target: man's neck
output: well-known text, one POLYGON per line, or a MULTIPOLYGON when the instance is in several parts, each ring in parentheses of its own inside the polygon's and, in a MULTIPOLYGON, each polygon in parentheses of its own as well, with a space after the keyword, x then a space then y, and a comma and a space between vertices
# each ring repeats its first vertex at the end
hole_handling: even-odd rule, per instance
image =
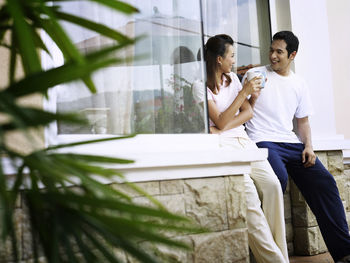
POLYGON ((289 76, 290 72, 290 68, 283 70, 277 70, 279 71, 275 70, 276 73, 282 76, 289 76))

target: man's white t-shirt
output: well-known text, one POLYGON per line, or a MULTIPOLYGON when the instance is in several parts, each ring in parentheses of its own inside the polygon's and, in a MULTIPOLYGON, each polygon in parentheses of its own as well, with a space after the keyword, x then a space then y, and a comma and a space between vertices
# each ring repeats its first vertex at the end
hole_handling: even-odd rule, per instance
MULTIPOLYGON (((304 80, 291 71, 288 76, 282 76, 273 71, 270 66, 264 66, 253 69, 256 70, 265 71, 267 79, 265 86, 261 91, 260 95, 257 100, 254 107, 254 117, 246 123, 246 130, 249 136, 254 142, 267 141, 293 143, 299 143, 300 141, 293 131, 293 117, 302 118, 311 115, 313 111, 308 89, 308 88, 304 80)), ((242 81, 243 84, 246 76, 246 74, 242 81)))

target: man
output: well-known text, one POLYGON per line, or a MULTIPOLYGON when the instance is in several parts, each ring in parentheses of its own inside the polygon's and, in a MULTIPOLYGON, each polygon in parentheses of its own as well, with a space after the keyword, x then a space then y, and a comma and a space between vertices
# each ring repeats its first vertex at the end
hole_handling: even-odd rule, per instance
MULTIPOLYGON (((308 117, 313 113, 306 84, 304 80, 291 71, 291 64, 297 54, 299 42, 297 37, 291 31, 282 31, 275 34, 271 44, 269 56, 271 64, 267 66, 252 69, 266 72, 267 80, 265 87, 251 96, 250 103, 254 111, 254 117, 245 124, 249 137, 261 148, 269 148, 269 154, 268 159, 280 181, 283 191, 285 191, 289 174, 303 195, 306 201, 315 215, 327 247, 335 262, 350 262, 350 238, 344 210, 334 178, 317 159, 312 147, 310 127, 308 117), (297 129, 299 137, 292 131, 294 116, 296 119, 297 129)), ((244 82, 246 74, 242 81, 244 82)))

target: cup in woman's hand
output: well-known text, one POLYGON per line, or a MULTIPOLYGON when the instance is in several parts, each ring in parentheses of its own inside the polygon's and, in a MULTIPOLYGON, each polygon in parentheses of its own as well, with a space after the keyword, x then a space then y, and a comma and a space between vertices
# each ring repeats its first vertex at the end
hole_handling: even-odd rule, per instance
POLYGON ((264 71, 255 70, 251 70, 247 72, 247 80, 249 81, 256 77, 260 77, 261 79, 260 78, 261 84, 261 88, 264 88, 265 84, 266 74, 264 71))

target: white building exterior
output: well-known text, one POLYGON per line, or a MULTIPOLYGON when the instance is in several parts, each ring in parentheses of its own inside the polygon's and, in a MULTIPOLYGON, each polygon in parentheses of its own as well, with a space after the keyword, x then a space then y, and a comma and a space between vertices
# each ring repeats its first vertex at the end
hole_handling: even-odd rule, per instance
POLYGON ((347 26, 350 21, 349 13, 350 11, 350 2, 346 0, 333 1, 329 0, 312 0, 308 1, 294 0, 270 0, 271 27, 272 33, 282 30, 292 30, 298 37, 300 41, 299 50, 298 54, 295 60, 295 72, 303 76, 309 85, 315 113, 311 118, 311 125, 315 148, 322 150, 322 148, 335 147, 343 148, 345 158, 350 159, 349 149, 350 131, 349 115, 350 111, 350 87, 348 79, 350 72, 350 52, 349 48, 350 44, 350 34, 347 26))

